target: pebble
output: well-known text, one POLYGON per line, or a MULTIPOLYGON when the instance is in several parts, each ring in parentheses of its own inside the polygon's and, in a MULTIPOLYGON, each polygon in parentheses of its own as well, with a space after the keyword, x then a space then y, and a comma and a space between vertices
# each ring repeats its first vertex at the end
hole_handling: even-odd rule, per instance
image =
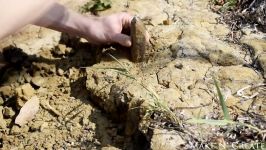
POLYGON ((66 51, 66 45, 60 44, 58 44, 53 51, 54 54, 60 56, 60 55, 64 55, 66 51))
POLYGON ((1 107, 4 103, 4 101, 2 97, 0 97, 0 105, 1 107))
POLYGON ((3 108, 4 107, 0 106, 0 129, 5 129, 6 127, 6 121, 4 120, 2 112, 3 112, 3 108))
POLYGON ((53 53, 58 56, 67 55, 73 53, 73 49, 69 47, 65 46, 67 45, 62 44, 58 44, 55 48, 54 50, 53 48, 53 53))
POLYGON ((44 78, 40 76, 35 76, 37 77, 33 77, 31 81, 32 84, 39 88, 39 87, 43 86, 43 85, 45 82, 44 78))
POLYGON ((22 94, 27 97, 29 98, 33 96, 35 92, 33 87, 28 83, 26 84, 25 84, 21 86, 22 94))
POLYGON ((12 92, 12 88, 9 86, 4 86, 0 88, 0 92, 3 97, 4 98, 8 98, 12 96, 10 95, 14 94, 12 92))
POLYGON ((57 74, 60 76, 64 75, 64 69, 63 71, 60 67, 57 71, 57 74))
POLYGON ((17 108, 20 109, 27 101, 29 99, 33 96, 34 96, 35 91, 33 87, 32 87, 30 83, 26 83, 28 84, 25 84, 17 88, 16 87, 16 92, 17 96, 16 103, 17 108))
POLYGON ((41 130, 41 126, 45 123, 42 121, 38 121, 34 122, 30 127, 30 130, 33 131, 40 131, 41 130))
POLYGON ((173 22, 169 19, 165 19, 167 20, 163 20, 163 24, 166 25, 171 25, 172 23, 173 22))
POLYGON ((151 148, 154 150, 168 149, 169 150, 180 149, 182 145, 184 145, 186 143, 178 133, 179 132, 174 131, 170 131, 163 129, 155 129, 153 135, 151 139, 151 148))
POLYGON ((112 146, 105 146, 107 147, 102 147, 101 150, 121 150, 117 148, 112 146))
POLYGON ((87 117, 83 117, 81 121, 81 125, 84 126, 88 125, 89 123, 89 119, 87 117))
POLYGON ((15 112, 11 109, 13 108, 8 107, 4 107, 3 112, 4 117, 8 118, 12 118, 15 114, 15 112))
POLYGON ((19 127, 18 125, 14 125, 11 130, 11 134, 15 135, 19 135, 17 134, 28 132, 29 128, 28 126, 19 127))
POLYGON ((16 106, 18 110, 19 109, 23 107, 23 106, 26 102, 26 100, 21 98, 17 98, 16 102, 16 106))
POLYGON ((32 78, 29 74, 24 74, 24 78, 27 83, 31 83, 30 82, 32 78))
POLYGON ((48 124, 49 123, 45 122, 40 126, 40 132, 44 132, 46 128, 47 129, 48 128, 48 124))
POLYGON ((48 149, 53 149, 53 143, 45 142, 42 146, 43 148, 48 149))

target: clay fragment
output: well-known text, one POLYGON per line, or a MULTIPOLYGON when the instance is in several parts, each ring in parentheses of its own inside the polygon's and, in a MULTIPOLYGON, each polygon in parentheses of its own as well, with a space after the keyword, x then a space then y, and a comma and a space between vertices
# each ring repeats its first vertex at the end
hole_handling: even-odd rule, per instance
POLYGON ((38 112, 39 108, 39 98, 36 96, 34 96, 24 104, 19 113, 16 119, 15 118, 15 123, 21 126, 25 125, 27 122, 32 120, 37 112, 38 112))
POLYGON ((149 35, 147 31, 145 26, 139 18, 135 17, 134 17, 131 22, 131 32, 130 30, 132 43, 131 52, 131 58, 133 62, 142 62, 148 59, 148 57, 150 53, 150 48, 149 35))

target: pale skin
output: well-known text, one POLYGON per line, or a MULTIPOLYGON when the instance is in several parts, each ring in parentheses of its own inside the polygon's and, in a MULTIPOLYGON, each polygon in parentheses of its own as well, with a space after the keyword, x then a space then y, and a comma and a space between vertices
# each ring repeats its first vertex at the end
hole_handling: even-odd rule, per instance
POLYGON ((97 44, 101 44, 118 43, 123 46, 130 47, 131 45, 131 40, 130 36, 121 33, 123 28, 127 28, 130 27, 130 24, 133 17, 127 13, 119 13, 108 16, 103 17, 85 16, 68 9, 54 0, 0 0, 0 40, 15 32, 20 29, 29 24, 33 24, 38 26, 45 27, 62 32, 64 32, 82 37, 86 39, 90 42, 97 44))
POLYGON ((94 43, 111 43, 115 42, 128 47, 131 45, 130 37, 127 35, 121 34, 123 27, 129 27, 132 19, 132 16, 126 13, 119 13, 104 17, 85 16, 68 9, 59 3, 55 0, 11 0, 0 0, 0 24, 1 28, 0 33, 0 39, 14 32, 28 24, 34 24, 40 26, 49 28, 63 32, 65 32, 83 37, 94 43))

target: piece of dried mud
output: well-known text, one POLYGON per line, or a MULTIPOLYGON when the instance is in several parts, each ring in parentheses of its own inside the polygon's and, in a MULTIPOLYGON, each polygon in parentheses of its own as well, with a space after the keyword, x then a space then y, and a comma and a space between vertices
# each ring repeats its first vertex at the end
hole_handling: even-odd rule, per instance
POLYGON ((39 109, 39 98, 36 96, 34 96, 24 104, 15 120, 15 123, 21 126, 25 125, 28 122, 32 120, 35 116, 39 109))
POLYGON ((150 53, 150 48, 151 46, 149 40, 149 35, 144 24, 143 24, 141 20, 136 17, 134 17, 131 22, 131 32, 130 30, 132 43, 131 52, 131 58, 133 62, 140 62, 147 61, 149 56, 151 52, 150 53))

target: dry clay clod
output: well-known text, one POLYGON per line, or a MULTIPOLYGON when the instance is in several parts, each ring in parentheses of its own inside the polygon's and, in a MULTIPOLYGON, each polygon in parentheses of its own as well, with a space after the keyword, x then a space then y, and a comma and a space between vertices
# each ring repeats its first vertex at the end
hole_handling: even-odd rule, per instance
POLYGON ((39 109, 39 98, 36 96, 34 96, 24 104, 19 113, 16 119, 15 118, 15 123, 21 126, 25 125, 28 121, 31 121, 35 116, 39 109))
POLYGON ((149 35, 146 29, 144 24, 143 24, 141 20, 136 17, 134 17, 131 22, 131 38, 132 42, 131 53, 132 61, 135 62, 142 62, 147 60, 149 56, 150 52, 150 48, 149 35))

